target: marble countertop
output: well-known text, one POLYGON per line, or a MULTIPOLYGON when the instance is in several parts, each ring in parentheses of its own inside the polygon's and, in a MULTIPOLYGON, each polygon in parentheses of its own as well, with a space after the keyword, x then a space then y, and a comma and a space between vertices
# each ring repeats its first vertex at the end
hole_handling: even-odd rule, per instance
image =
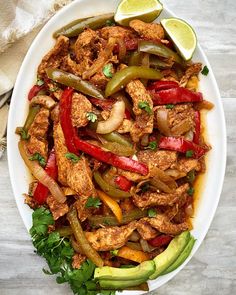
MULTIPOLYGON (((185 268, 173 279, 151 294, 166 295, 231 295, 236 294, 236 205, 234 193, 236 189, 236 100, 236 66, 236 28, 233 24, 236 14, 236 2, 232 0, 223 1, 211 0, 204 1, 200 0, 179 1, 169 0, 162 3, 168 3, 168 7, 174 11, 180 17, 190 22, 196 30, 199 40, 209 59, 217 79, 222 97, 226 97, 223 101, 226 118, 228 146, 227 163, 226 173, 223 190, 217 211, 206 238, 195 255, 185 268)), ((56 284, 54 277, 45 276, 41 270, 45 265, 44 260, 34 254, 32 244, 16 207, 10 183, 6 154, 0 161, 0 196, 1 200, 0 213, 0 295, 43 295, 49 293, 53 295, 71 294, 68 287, 56 284)))

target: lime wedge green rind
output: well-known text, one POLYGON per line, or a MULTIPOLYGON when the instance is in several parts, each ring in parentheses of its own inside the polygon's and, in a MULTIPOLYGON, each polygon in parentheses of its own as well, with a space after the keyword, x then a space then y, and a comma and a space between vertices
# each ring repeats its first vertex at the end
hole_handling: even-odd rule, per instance
POLYGON ((166 18, 168 19, 163 19, 162 18, 161 23, 165 31, 168 36, 172 41, 173 42, 176 49, 183 59, 187 61, 191 60, 192 57, 196 48, 197 42, 197 38, 195 33, 193 29, 188 23, 181 19, 177 18, 166 18))
POLYGON ((151 22, 153 21, 159 16, 163 9, 163 7, 162 3, 157 0, 125 0, 121 1, 117 8, 114 19, 118 23, 124 26, 128 26, 130 21, 133 19, 138 19, 147 22, 151 22))

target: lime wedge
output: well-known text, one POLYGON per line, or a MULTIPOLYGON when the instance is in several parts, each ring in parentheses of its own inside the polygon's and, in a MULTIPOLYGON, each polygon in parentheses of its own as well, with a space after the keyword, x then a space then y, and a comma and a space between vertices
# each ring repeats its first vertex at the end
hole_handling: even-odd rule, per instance
POLYGON ((140 20, 147 22, 151 22, 155 20, 160 14, 163 8, 163 5, 157 0, 122 0, 119 4, 116 11, 115 16, 114 18, 117 23, 124 26, 128 26, 130 21, 137 18, 140 20))
POLYGON ((161 23, 166 33, 173 42, 176 48, 176 49, 183 58, 183 59, 187 61, 191 59, 196 48, 197 42, 197 38, 195 33, 193 29, 189 24, 182 20, 177 18, 169 18, 167 19, 163 19, 162 18, 161 23))

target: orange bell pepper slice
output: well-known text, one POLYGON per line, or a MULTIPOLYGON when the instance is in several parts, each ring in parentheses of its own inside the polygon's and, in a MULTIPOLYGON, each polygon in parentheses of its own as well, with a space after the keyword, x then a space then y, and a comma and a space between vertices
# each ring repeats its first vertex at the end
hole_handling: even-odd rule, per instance
POLYGON ((120 224, 121 220, 122 222, 122 211, 118 203, 113 199, 102 191, 98 190, 97 191, 98 195, 101 200, 109 207, 114 214, 120 224))
POLYGON ((115 255, 129 260, 131 260, 140 263, 142 263, 144 261, 150 260, 150 258, 148 254, 144 252, 139 250, 135 250, 130 248, 126 246, 124 246, 119 249, 117 254, 115 255))

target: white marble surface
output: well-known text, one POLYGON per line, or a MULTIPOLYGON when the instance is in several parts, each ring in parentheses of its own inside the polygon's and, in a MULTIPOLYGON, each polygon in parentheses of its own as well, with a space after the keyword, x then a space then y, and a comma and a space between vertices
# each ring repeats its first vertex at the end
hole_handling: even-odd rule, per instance
MULTIPOLYGON (((228 143, 227 170, 222 195, 215 217, 205 240, 194 257, 186 267, 172 280, 151 294, 167 295, 236 295, 236 204, 235 200, 236 182, 236 103, 236 85, 236 29, 234 22, 236 15, 236 0, 221 1, 215 0, 178 0, 164 1, 179 16, 189 21, 196 30, 200 41, 211 63, 219 85, 222 97, 230 97, 223 100, 227 123, 228 143)), ((30 239, 16 207, 10 184, 6 155, 0 162, 0 198, 1 202, 0 209, 0 295, 43 295, 48 293, 54 295, 67 295, 71 294, 67 286, 57 285, 54 278, 43 274, 41 270, 44 265, 44 260, 34 254, 30 239)))

